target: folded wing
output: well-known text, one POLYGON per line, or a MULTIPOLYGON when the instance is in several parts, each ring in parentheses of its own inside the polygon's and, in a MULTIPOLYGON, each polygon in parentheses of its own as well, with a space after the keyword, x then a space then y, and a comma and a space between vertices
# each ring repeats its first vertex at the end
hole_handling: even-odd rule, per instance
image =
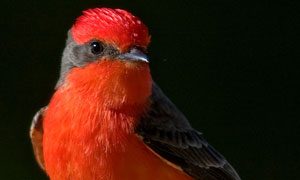
POLYGON ((147 113, 142 118, 139 125, 136 130, 137 134, 143 137, 144 143, 147 145, 159 155, 163 158, 179 167, 195 179, 204 180, 239 180, 240 178, 233 168, 221 154, 216 151, 213 147, 209 145, 199 132, 193 129, 186 118, 164 94, 158 86, 154 83, 153 87, 151 107, 147 113))

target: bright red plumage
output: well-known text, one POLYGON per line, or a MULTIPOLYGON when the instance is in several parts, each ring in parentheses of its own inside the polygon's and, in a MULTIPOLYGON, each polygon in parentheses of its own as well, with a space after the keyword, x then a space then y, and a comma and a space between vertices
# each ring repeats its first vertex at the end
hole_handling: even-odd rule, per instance
POLYGON ((44 122, 44 139, 43 144, 44 148, 45 166, 47 172, 50 177, 55 180, 78 179, 100 180, 137 179, 149 180, 156 179, 191 179, 187 175, 166 163, 145 146, 145 144, 134 134, 134 130, 142 112, 147 109, 148 102, 148 98, 151 92, 151 80, 148 64, 134 64, 117 61, 105 61, 93 63, 82 69, 75 68, 70 72, 64 85, 56 92, 51 101, 46 112, 44 122), (97 74, 101 74, 103 78, 99 78, 97 74))
POLYGON ((133 45, 140 46, 146 48, 150 41, 150 37, 148 33, 148 28, 144 25, 140 19, 134 16, 130 13, 124 10, 119 9, 101 8, 97 8, 93 9, 90 9, 83 12, 83 15, 78 18, 73 26, 71 31, 74 39, 78 44, 84 43, 92 39, 99 39, 109 43, 115 44, 121 51, 125 51, 133 45))
POLYGON ((92 172, 84 171, 84 169, 95 168, 95 173, 102 173, 107 171, 100 168, 106 159, 103 155, 107 152, 116 151, 122 151, 123 147, 123 142, 127 141, 128 135, 133 133, 136 122, 140 115, 147 106, 147 98, 150 94, 151 82, 148 65, 144 64, 140 64, 135 66, 129 65, 125 65, 122 61, 103 61, 88 65, 84 68, 75 68, 70 72, 64 85, 57 90, 50 103, 47 111, 45 115, 44 126, 44 153, 46 169, 49 174, 56 179, 66 179, 67 174, 88 179, 92 172), (125 83, 124 78, 133 83, 125 83), (99 74, 103 77, 99 79, 99 74))

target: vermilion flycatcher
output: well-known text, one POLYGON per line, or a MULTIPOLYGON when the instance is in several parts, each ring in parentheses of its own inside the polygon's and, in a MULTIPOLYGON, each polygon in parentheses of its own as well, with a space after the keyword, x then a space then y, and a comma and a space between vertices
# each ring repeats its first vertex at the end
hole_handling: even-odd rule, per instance
POLYGON ((237 173, 224 157, 205 141, 199 132, 192 128, 186 118, 164 94, 151 78, 146 52, 150 39, 147 27, 136 17, 124 10, 105 8, 87 9, 76 21, 69 32, 65 50, 62 59, 60 77, 49 105, 41 109, 34 117, 30 131, 34 152, 38 163, 52 180, 157 180, 183 180, 187 179, 214 180, 236 180, 240 179, 237 173))

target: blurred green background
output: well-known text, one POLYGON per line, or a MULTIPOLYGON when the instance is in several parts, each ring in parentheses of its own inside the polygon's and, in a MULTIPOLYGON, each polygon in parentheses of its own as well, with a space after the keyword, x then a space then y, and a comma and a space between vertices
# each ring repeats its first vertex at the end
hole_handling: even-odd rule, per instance
POLYGON ((272 2, 265 1, 255 2, 229 0, 225 1, 197 0, 174 1, 146 0, 115 1, 111 0, 61 1, 14 1, 2 0, 0 22, 1 26, 0 41, 0 124, 0 179, 17 179, 24 180, 47 179, 34 160, 28 135, 28 131, 32 117, 37 110, 48 103, 58 76, 60 58, 64 45, 67 31, 83 9, 99 6, 117 7, 128 9, 143 20, 148 26, 152 35, 152 41, 150 49, 151 65, 153 77, 166 93, 190 120, 194 127, 204 133, 205 138, 229 160, 245 180, 265 180, 300 179, 300 157, 299 108, 299 91, 296 87, 299 83, 299 48, 296 44, 299 39, 299 10, 292 1, 272 2))

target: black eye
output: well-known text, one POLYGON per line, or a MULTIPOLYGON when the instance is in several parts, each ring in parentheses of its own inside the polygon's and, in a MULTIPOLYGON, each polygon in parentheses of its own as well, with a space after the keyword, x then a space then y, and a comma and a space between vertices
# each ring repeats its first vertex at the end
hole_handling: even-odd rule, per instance
POLYGON ((91 52, 96 55, 100 54, 103 50, 103 47, 101 43, 97 41, 93 41, 93 43, 92 41, 90 45, 91 49, 91 52))

